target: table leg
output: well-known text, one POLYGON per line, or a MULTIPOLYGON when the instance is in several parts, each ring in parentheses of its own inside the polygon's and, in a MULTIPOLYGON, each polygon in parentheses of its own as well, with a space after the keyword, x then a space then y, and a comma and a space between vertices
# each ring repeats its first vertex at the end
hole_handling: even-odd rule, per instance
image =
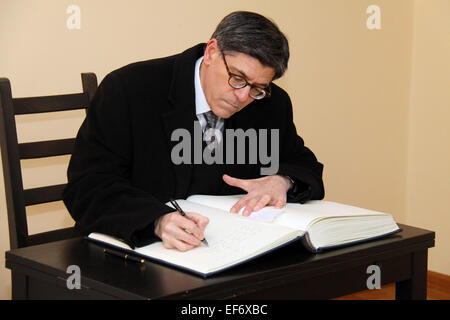
POLYGON ((12 300, 24 300, 28 298, 27 296, 28 284, 28 276, 25 275, 14 271, 11 271, 11 280, 12 300))
POLYGON ((427 296, 427 262, 428 248, 423 250, 414 252, 411 255, 411 264, 412 274, 411 278, 406 280, 402 281, 396 283, 396 300, 426 300, 427 296))

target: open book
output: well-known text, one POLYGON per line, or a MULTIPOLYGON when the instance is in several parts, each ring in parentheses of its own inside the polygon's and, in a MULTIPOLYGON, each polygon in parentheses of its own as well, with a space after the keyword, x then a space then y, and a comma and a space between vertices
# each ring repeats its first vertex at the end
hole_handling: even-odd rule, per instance
POLYGON ((243 195, 222 196, 194 195, 184 200, 176 200, 185 213, 196 212, 209 218, 209 223, 205 231, 205 237, 209 243, 208 247, 203 244, 189 251, 181 252, 175 249, 165 249, 161 241, 133 250, 119 239, 104 234, 92 233, 86 238, 90 240, 146 258, 154 260, 198 274, 205 277, 237 265, 297 240, 301 240, 305 247, 312 252, 319 252, 323 250, 348 245, 381 237, 401 231, 390 214, 360 208, 328 201, 310 201, 304 204, 298 204, 288 203, 283 209, 277 209, 269 206, 253 213, 248 217, 241 216, 243 209, 237 214, 229 213, 230 209, 243 195))

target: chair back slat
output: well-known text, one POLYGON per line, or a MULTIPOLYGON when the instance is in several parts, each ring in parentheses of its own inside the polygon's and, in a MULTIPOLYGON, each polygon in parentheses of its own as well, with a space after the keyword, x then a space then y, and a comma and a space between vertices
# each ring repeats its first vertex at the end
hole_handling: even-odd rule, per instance
POLYGON ((18 115, 51 112, 75 110, 80 109, 87 109, 89 102, 89 94, 85 93, 79 93, 75 94, 71 94, 47 96, 40 97, 18 98, 13 98, 14 109, 14 113, 18 115))
POLYGON ((62 194, 66 184, 54 185, 24 190, 22 179, 21 159, 31 159, 63 155, 71 155, 75 138, 23 143, 18 144, 15 116, 17 115, 85 109, 86 110, 97 89, 97 79, 95 73, 81 73, 83 92, 79 93, 34 97, 12 98, 10 81, 6 78, 0 78, 0 141, 5 187, 6 200, 11 249, 64 239, 77 235, 74 227, 55 230, 33 235, 29 235, 26 212, 26 206, 62 200, 62 194))
POLYGON ((62 200, 62 194, 66 184, 59 184, 61 185, 56 185, 27 189, 24 190, 24 197, 25 205, 28 206, 39 204, 56 201, 62 200))
POLYGON ((81 234, 74 227, 70 227, 66 228, 55 230, 34 234, 28 236, 26 246, 37 245, 50 242, 68 239, 77 236, 81 234))
POLYGON ((19 155, 20 159, 35 159, 39 158, 56 156, 67 155, 72 153, 75 140, 73 137, 68 139, 63 139, 37 142, 23 143, 19 144, 19 155))

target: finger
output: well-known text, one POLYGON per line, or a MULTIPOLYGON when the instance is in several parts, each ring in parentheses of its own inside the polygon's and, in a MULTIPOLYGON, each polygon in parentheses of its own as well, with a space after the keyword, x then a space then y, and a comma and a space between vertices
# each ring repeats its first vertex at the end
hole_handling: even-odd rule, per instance
POLYGON ((271 197, 269 195, 265 194, 260 199, 256 204, 253 209, 254 212, 258 211, 264 207, 269 203, 271 197))
POLYGON ((272 205, 277 208, 281 208, 285 206, 287 201, 286 195, 283 195, 273 199, 273 201, 271 201, 270 205, 272 205))
POLYGON ((248 198, 248 196, 246 195, 236 202, 230 210, 231 213, 237 213, 246 205, 248 198))
POLYGON ((201 244, 200 240, 203 240, 203 235, 201 230, 198 234, 198 238, 191 234, 185 231, 189 228, 195 230, 195 229, 200 230, 195 223, 182 216, 177 212, 173 212, 162 216, 162 219, 158 219, 158 232, 157 234, 161 239, 163 243, 164 247, 170 249, 175 248, 179 250, 184 251, 188 250, 201 244))
POLYGON ((159 231, 163 240, 170 241, 174 238, 177 239, 183 238, 183 240, 188 242, 194 244, 192 239, 186 238, 186 234, 191 233, 195 235, 190 237, 196 236, 198 240, 203 240, 203 231, 198 228, 197 225, 186 217, 182 216, 177 212, 173 212, 165 215, 163 220, 160 224, 160 229, 159 231))
POLYGON ((206 227, 209 223, 209 218, 206 217, 194 212, 188 212, 187 215, 200 229, 204 231, 206 227))
POLYGON ((162 237, 162 241, 163 245, 166 249, 176 249, 182 251, 186 251, 195 247, 196 246, 187 243, 179 239, 178 239, 173 235, 169 233, 165 232, 162 237))
POLYGON ((172 245, 172 248, 174 248, 180 251, 184 252, 194 248, 197 246, 192 245, 180 240, 175 239, 171 245, 172 245))
POLYGON ((175 237, 173 242, 178 244, 176 246, 178 249, 180 246, 178 242, 179 241, 183 242, 184 243, 193 247, 199 246, 200 245, 203 238, 201 239, 197 238, 194 234, 187 232, 186 230, 178 229, 178 230, 174 232, 175 237))
MULTIPOLYGON (((189 213, 188 217, 186 217, 180 216, 181 220, 179 221, 178 226, 179 230, 184 231, 181 233, 185 234, 189 234, 191 236, 188 238, 182 237, 184 241, 185 241, 191 244, 196 244, 191 238, 191 237, 195 237, 198 241, 200 241, 204 239, 204 234, 203 229, 202 229, 197 225, 195 221, 191 220, 191 215, 194 216, 192 213, 189 213)), ((179 232, 178 234, 178 238, 180 238, 181 237, 179 232)))
POLYGON ((235 178, 225 174, 223 176, 223 180, 229 185, 243 189, 243 190, 247 191, 247 184, 248 184, 246 180, 242 179, 235 178))
POLYGON ((179 241, 181 241, 187 244, 192 246, 196 246, 200 245, 201 241, 201 239, 199 239, 193 234, 180 225, 175 224, 171 224, 166 227, 166 228, 163 240, 178 248, 180 247, 178 243, 178 245, 175 244, 179 241))
POLYGON ((254 211, 254 207, 258 201, 258 199, 256 198, 251 198, 247 203, 246 207, 243 212, 243 216, 248 216, 254 211))
POLYGON ((193 246, 181 241, 177 241, 175 246, 178 250, 184 252, 192 249, 196 247, 197 246, 193 246))

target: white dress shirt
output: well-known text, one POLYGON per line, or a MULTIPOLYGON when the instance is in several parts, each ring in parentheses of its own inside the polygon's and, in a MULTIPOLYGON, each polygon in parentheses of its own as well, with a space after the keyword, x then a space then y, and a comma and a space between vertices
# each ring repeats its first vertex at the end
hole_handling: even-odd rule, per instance
POLYGON ((211 140, 211 136, 215 135, 217 139, 208 145, 213 148, 220 142, 222 138, 222 134, 224 123, 224 119, 219 117, 216 123, 215 130, 209 130, 205 133, 205 130, 207 122, 205 117, 204 117, 203 113, 207 112, 212 110, 208 104, 201 85, 200 76, 200 66, 203 60, 203 56, 196 61, 195 70, 195 77, 194 81, 195 89, 195 104, 197 119, 199 120, 202 130, 205 134, 204 133, 204 140, 208 142, 211 140))

